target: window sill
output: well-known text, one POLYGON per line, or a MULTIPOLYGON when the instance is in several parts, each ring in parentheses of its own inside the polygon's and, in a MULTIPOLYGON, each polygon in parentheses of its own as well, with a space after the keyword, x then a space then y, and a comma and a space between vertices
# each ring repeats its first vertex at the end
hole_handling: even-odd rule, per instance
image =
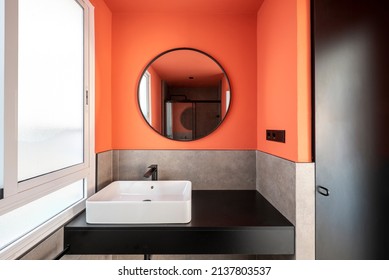
POLYGON ((85 198, 74 205, 66 209, 48 221, 33 230, 17 240, 2 250, 0 252, 0 259, 16 259, 31 249, 61 227, 62 226, 85 209, 85 198))

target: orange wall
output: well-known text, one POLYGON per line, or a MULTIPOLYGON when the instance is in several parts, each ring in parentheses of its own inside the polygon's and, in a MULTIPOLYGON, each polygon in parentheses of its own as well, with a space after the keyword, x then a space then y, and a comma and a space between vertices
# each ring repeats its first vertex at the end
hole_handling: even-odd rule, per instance
POLYGON ((95 72, 96 79, 95 90, 95 149, 97 153, 100 152, 112 149, 112 120, 111 97, 111 49, 112 41, 111 37, 112 25, 112 14, 103 0, 91 0, 91 2, 95 8, 95 65, 96 63, 95 72))
POLYGON ((256 149, 256 77, 257 52, 256 45, 256 15, 222 15, 200 14, 147 14, 115 13, 113 17, 112 40, 112 109, 113 149, 256 149), (146 124, 138 108, 137 95, 137 85, 142 71, 149 61, 161 52, 177 47, 190 47, 199 49, 206 52, 219 61, 229 76, 231 83, 232 102, 229 114, 217 131, 202 139, 190 142, 171 141, 159 135, 146 124))
POLYGON ((117 13, 113 15, 102 0, 91 0, 95 6, 96 34, 96 152, 114 149, 256 149, 297 162, 311 162, 311 154, 310 51, 309 18, 309 0, 265 0, 256 17, 244 15, 148 14, 139 14, 117 13), (226 70, 232 84, 230 112, 221 127, 211 135, 196 141, 182 143, 165 139, 150 129, 143 119, 137 105, 137 83, 143 69, 154 56, 165 50, 179 47, 191 47, 201 49, 216 58, 226 70), (265 141, 265 129, 286 129, 286 144, 265 141))
POLYGON ((258 13, 257 22, 257 44, 258 48, 257 67, 257 85, 258 89, 257 108, 257 125, 258 149, 265 152, 297 162, 311 162, 311 121, 310 76, 310 39, 309 16, 309 0, 295 0, 291 1, 277 0, 265 0, 258 13), (286 143, 278 143, 265 140, 265 129, 277 129, 286 130, 286 143))

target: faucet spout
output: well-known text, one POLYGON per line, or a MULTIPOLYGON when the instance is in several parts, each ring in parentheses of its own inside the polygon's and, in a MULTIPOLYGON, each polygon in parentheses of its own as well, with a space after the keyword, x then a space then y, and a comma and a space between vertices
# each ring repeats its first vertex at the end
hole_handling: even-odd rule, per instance
POLYGON ((149 178, 150 176, 152 177, 152 181, 154 181, 158 180, 158 165, 154 164, 148 167, 149 169, 144 175, 145 178, 149 178))

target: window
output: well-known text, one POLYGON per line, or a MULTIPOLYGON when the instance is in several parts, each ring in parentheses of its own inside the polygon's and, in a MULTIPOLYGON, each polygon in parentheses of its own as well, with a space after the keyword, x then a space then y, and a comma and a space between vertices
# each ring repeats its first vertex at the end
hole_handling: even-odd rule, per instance
POLYGON ((139 95, 139 101, 141 110, 144 115, 145 118, 151 126, 151 107, 150 86, 150 76, 149 72, 146 71, 142 77, 139 88, 140 91, 138 97, 139 95))
POLYGON ((84 33, 83 8, 75 0, 19 0, 18 91, 18 181, 22 181, 68 167, 83 163, 84 134, 84 33))
POLYGON ((92 7, 88 0, 0 0, 0 17, 3 26, 0 22, 0 66, 6 74, 0 72, 0 103, 4 93, 4 101, 0 105, 0 151, 0 185, 3 194, 0 203, 0 259, 14 257, 16 253, 25 251, 51 230, 55 230, 68 219, 84 208, 84 201, 88 194, 94 193, 94 160, 93 123, 93 20, 92 7))
POLYGON ((0 237, 0 250, 23 236, 31 230, 36 228, 70 206, 84 198, 84 181, 81 180, 58 190, 43 197, 7 213, 1 216, 0 217, 0 228, 2 229, 0 237), (19 220, 23 220, 23 223, 14 223, 19 220), (28 220, 23 218, 28 217, 28 220))

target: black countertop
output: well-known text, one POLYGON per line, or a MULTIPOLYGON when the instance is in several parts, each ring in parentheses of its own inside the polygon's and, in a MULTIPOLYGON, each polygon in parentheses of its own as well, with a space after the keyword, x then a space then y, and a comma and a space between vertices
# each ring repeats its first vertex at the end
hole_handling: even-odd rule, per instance
POLYGON ((192 192, 192 221, 186 224, 86 224, 85 210, 65 226, 64 235, 64 245, 71 245, 68 254, 280 254, 285 255, 294 254, 294 241, 295 237, 294 226, 260 194, 254 190, 201 190, 192 192))

